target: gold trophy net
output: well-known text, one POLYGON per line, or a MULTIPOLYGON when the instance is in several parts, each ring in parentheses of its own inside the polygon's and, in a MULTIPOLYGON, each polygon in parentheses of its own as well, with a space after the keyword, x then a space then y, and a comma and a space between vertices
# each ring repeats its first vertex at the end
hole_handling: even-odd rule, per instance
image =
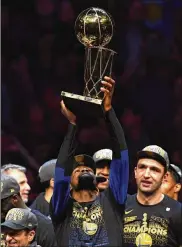
POLYGON ((87 97, 91 97, 97 99, 103 99, 103 92, 99 89, 103 86, 101 83, 105 75, 110 76, 112 72, 113 58, 115 52, 112 50, 101 47, 87 47, 85 53, 85 59, 84 78, 85 86, 83 95, 87 97))

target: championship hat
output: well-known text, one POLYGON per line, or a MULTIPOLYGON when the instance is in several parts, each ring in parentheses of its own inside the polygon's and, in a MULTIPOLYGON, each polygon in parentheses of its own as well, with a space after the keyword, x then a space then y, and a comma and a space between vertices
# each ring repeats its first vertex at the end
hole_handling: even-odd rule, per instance
POLYGON ((20 192, 20 187, 16 180, 10 176, 4 174, 2 175, 1 176, 1 200, 9 197, 15 194, 21 193, 20 192))
POLYGON ((173 171, 174 173, 177 177, 176 181, 177 180, 176 182, 180 183, 181 181, 182 183, 182 173, 181 169, 177 166, 173 164, 170 164, 168 170, 170 171, 168 172, 173 171))
POLYGON ((84 154, 79 154, 81 155, 77 155, 73 158, 75 159, 74 169, 79 166, 85 166, 91 168, 94 172, 94 173, 96 172, 96 168, 94 160, 91 156, 84 154))
POLYGON ((168 155, 166 151, 160 147, 156 145, 150 145, 146 147, 137 153, 137 158, 138 160, 142 158, 147 158, 155 160, 159 162, 164 166, 168 168, 170 163, 169 160, 169 159, 168 155))
POLYGON ((102 149, 94 153, 93 158, 93 159, 97 164, 97 162, 105 160, 110 161, 112 160, 113 153, 111 149, 102 149))
POLYGON ((20 230, 27 229, 31 230, 36 228, 37 226, 38 225, 36 216, 28 209, 16 208, 12 208, 14 209, 9 210, 6 216, 4 223, 1 224, 2 231, 5 228, 9 228, 15 230, 20 230))

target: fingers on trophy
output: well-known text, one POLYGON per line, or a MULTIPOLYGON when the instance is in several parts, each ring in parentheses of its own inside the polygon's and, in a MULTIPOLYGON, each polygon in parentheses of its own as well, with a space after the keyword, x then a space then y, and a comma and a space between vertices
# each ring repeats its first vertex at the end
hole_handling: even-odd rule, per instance
POLYGON ((112 78, 106 76, 104 77, 105 81, 100 82, 104 85, 100 87, 101 91, 109 93, 113 91, 115 82, 112 78))

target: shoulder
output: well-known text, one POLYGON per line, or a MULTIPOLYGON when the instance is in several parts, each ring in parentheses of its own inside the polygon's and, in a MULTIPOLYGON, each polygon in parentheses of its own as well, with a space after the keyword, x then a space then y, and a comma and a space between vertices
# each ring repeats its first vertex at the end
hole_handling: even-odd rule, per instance
POLYGON ((35 199, 31 205, 31 206, 38 203, 41 203, 44 198, 44 194, 46 193, 43 192, 39 194, 35 199))
POLYGON ((45 192, 41 192, 37 197, 36 200, 40 200, 44 199, 45 192))
POLYGON ((41 247, 40 244, 39 246, 35 240, 34 242, 30 244, 30 247, 41 247))
POLYGON ((166 195, 164 195, 164 202, 166 205, 170 205, 171 207, 180 208, 182 207, 182 206, 181 202, 179 202, 173 199, 166 195))
POLYGON ((31 209, 31 212, 35 214, 37 218, 38 223, 41 224, 42 223, 47 225, 52 224, 52 222, 48 217, 44 215, 40 212, 37 210, 31 209))
POLYGON ((179 224, 181 229, 182 219, 182 204, 179 202, 165 195, 163 201, 159 204, 160 208, 161 212, 162 211, 166 218, 168 218, 172 224, 170 225, 176 228, 180 227, 179 226, 179 224))
POLYGON ((182 203, 179 202, 171 198, 166 195, 164 197, 163 204, 164 206, 168 206, 170 208, 175 209, 176 212, 176 210, 182 212, 182 203))

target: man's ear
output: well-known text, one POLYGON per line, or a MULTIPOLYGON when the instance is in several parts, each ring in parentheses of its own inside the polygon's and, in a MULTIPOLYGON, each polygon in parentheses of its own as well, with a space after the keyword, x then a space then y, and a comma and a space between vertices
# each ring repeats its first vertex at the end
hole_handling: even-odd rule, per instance
POLYGON ((134 174, 136 179, 136 177, 137 167, 134 168, 134 174))
POLYGON ((16 194, 14 194, 11 199, 11 203, 16 207, 18 203, 19 199, 20 196, 16 194))
POLYGON ((33 240, 35 236, 35 230, 31 230, 28 235, 28 241, 31 243, 33 240))
POLYGON ((175 185, 174 192, 177 193, 181 190, 181 184, 179 183, 175 185))
POLYGON ((163 181, 162 181, 163 183, 165 179, 166 180, 168 178, 169 174, 170 173, 166 172, 163 177, 163 181))

